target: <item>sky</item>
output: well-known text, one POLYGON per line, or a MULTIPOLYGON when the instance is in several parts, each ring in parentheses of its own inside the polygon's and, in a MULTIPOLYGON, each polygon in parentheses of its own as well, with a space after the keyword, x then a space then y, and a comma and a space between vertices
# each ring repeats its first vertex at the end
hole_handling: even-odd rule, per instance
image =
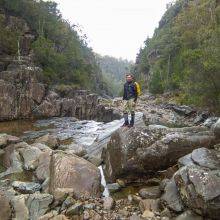
POLYGON ((134 61, 139 50, 148 36, 151 37, 160 20, 166 9, 166 5, 172 0, 54 0, 57 2, 64 19, 66 19, 72 24, 78 24, 81 28, 88 38, 88 45, 93 48, 93 51, 102 55, 108 55, 134 61))

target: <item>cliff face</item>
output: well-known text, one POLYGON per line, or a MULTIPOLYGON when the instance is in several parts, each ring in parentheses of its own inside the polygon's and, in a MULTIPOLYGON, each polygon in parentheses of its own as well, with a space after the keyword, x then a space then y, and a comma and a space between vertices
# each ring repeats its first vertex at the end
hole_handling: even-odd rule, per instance
POLYGON ((7 26, 8 30, 15 28, 19 30, 21 37, 19 43, 19 50, 16 56, 12 56, 7 48, 1 47, 0 56, 0 121, 4 120, 8 120, 28 118, 36 118, 60 116, 73 116, 82 119, 93 119, 103 121, 110 121, 120 116, 113 113, 113 110, 107 109, 98 103, 98 95, 92 94, 85 90, 76 90, 70 88, 66 94, 63 94, 58 91, 56 92, 49 89, 48 85, 42 83, 40 79, 43 77, 43 70, 35 65, 33 61, 34 55, 31 50, 31 44, 35 38, 35 35, 31 31, 26 22, 22 19, 10 16, 7 20, 7 26))
POLYGON ((27 64, 11 63, 7 68, 7 70, 0 72, 0 121, 7 120, 29 118, 36 118, 60 116, 73 116, 82 119, 93 119, 106 122, 121 117, 117 114, 114 114, 113 109, 107 109, 98 103, 98 95, 89 93, 89 91, 83 90, 78 90, 70 89, 64 96, 49 89, 48 86, 38 81, 38 77, 42 74, 42 70, 35 66, 28 66, 27 64))

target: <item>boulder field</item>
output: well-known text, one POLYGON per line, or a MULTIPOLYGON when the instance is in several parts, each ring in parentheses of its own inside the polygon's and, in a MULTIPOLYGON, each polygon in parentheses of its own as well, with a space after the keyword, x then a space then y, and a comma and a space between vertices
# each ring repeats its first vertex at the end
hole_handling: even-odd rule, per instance
POLYGON ((220 119, 210 117, 199 123, 194 121, 199 115, 188 116, 189 112, 180 113, 181 106, 176 114, 174 110, 148 104, 149 109, 143 109, 144 101, 140 101, 139 106, 143 113, 141 117, 137 117, 137 125, 133 128, 120 128, 97 140, 89 147, 74 143, 63 145, 57 137, 51 134, 45 134, 30 143, 25 142, 21 138, 6 134, 0 134, 0 206, 4 208, 0 213, 0 219, 36 220, 79 219, 99 219, 154 220, 159 219, 163 220, 198 219, 218 219, 220 215, 220 143, 219 128, 220 119), (110 194, 103 196, 102 177, 98 166, 101 162, 107 184, 105 188, 110 194), (184 121, 184 127, 170 126, 174 122, 173 115, 180 121, 184 121), (140 185, 133 191, 129 190, 133 183, 140 185), (151 121, 146 120, 148 113, 151 114, 151 121))

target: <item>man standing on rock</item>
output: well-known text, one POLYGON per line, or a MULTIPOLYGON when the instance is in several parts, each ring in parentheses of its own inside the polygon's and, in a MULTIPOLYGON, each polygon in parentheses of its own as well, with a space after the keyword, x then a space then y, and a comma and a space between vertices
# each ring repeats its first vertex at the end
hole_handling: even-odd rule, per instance
POLYGON ((134 83, 134 78, 132 74, 128 73, 130 74, 126 74, 126 82, 124 85, 124 89, 123 98, 124 102, 123 104, 124 122, 123 127, 133 127, 134 125, 135 113, 136 101, 137 103, 139 85, 135 82, 134 83), (130 111, 131 117, 130 123, 129 124, 128 115, 130 111))

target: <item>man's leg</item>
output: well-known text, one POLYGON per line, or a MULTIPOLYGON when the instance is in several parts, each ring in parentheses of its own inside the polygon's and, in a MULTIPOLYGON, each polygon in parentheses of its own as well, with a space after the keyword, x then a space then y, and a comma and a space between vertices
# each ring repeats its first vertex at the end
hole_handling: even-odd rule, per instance
POLYGON ((130 127, 133 127, 134 126, 135 116, 135 110, 136 104, 132 98, 130 106, 131 118, 130 123, 130 127))
POLYGON ((124 115, 124 122, 123 126, 128 126, 129 125, 128 116, 128 103, 129 105, 128 101, 124 101, 123 111, 124 115))

